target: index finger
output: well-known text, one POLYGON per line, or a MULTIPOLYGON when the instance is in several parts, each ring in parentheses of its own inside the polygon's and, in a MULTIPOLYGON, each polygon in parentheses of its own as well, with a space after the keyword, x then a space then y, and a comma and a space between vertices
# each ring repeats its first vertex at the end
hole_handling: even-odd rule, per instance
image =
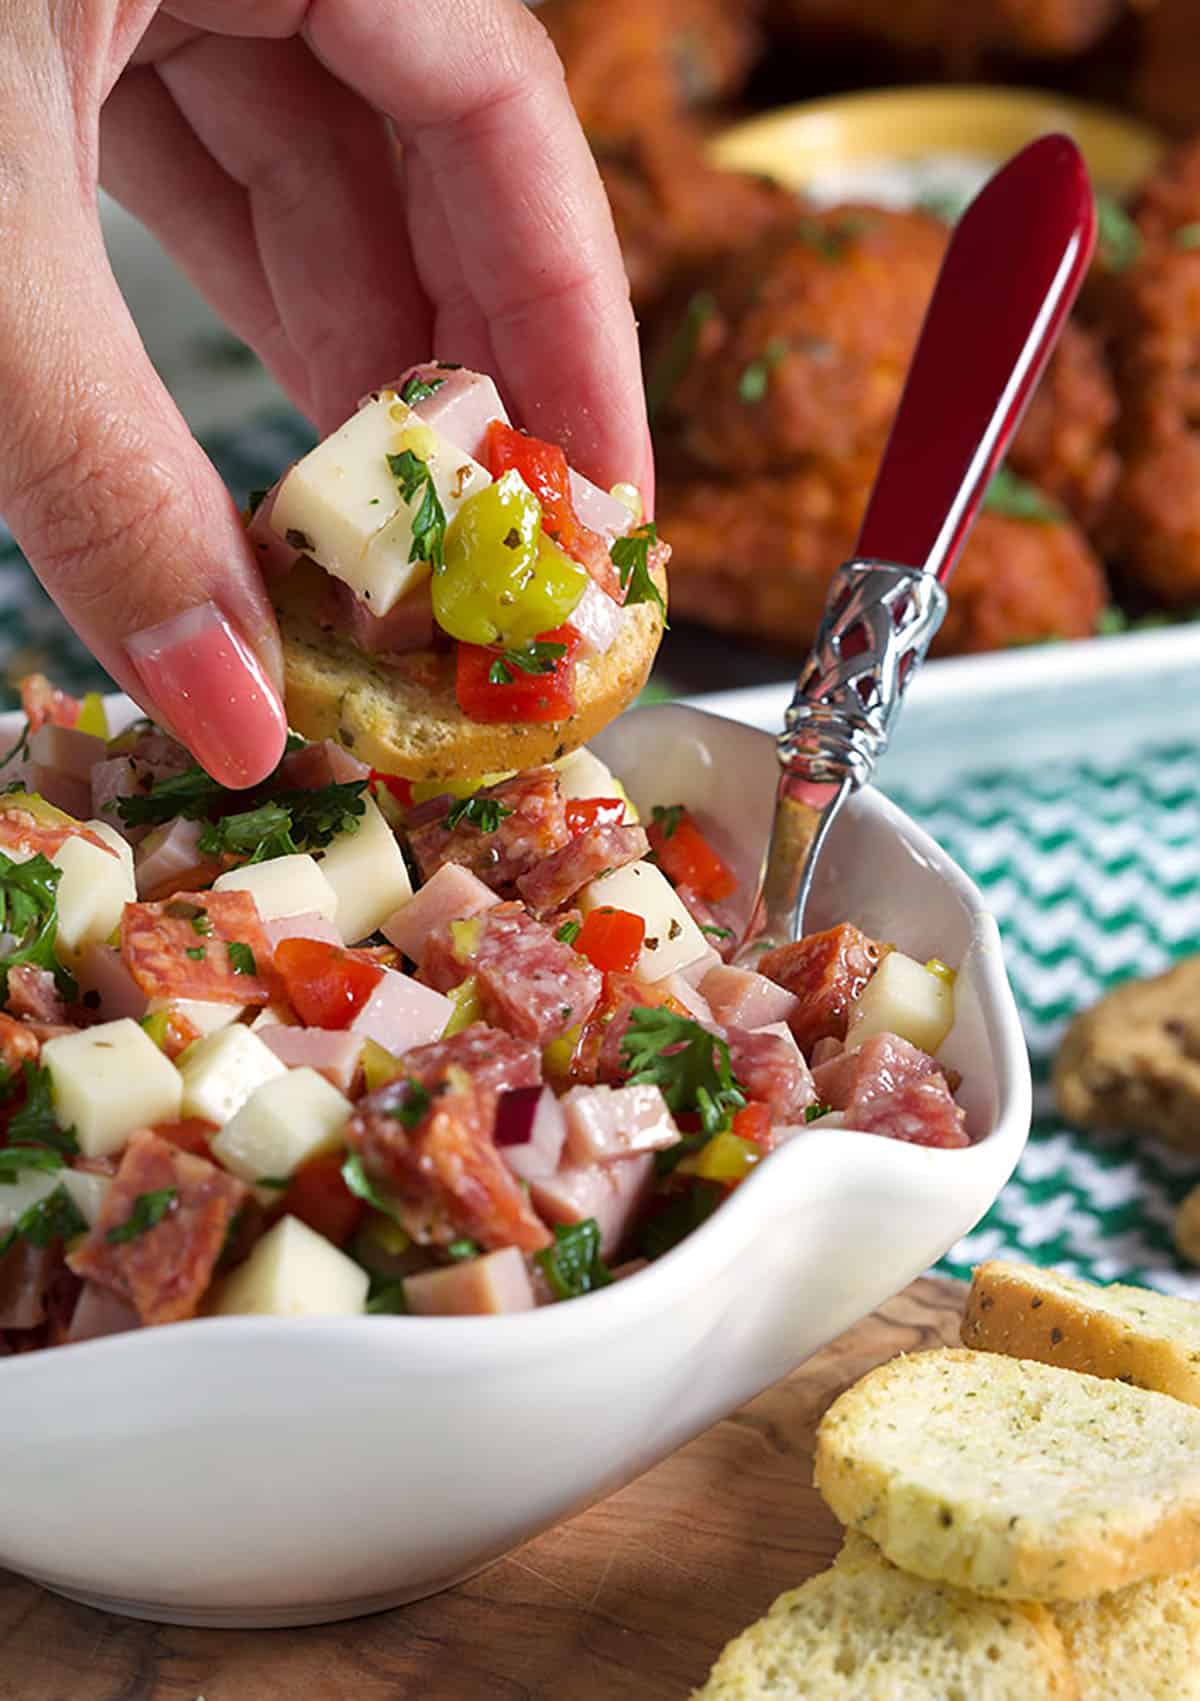
POLYGON ((517 0, 448 0, 442 5, 405 7, 400 30, 394 0, 313 0, 303 26, 311 48, 339 78, 390 117, 404 146, 416 154, 445 215, 430 232, 425 253, 419 227, 410 233, 426 289, 438 304, 439 270, 468 292, 488 329, 501 380, 522 425, 566 448, 573 462, 600 484, 636 481, 650 500, 652 471, 636 329, 616 236, 599 176, 569 99, 560 63, 542 27, 517 0), (438 251, 448 237, 454 252, 438 251))

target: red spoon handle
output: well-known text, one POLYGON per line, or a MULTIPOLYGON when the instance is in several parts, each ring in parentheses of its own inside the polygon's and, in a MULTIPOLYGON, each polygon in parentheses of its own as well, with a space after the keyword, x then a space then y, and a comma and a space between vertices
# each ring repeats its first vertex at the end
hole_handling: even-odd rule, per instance
POLYGON ((1004 453, 1080 287, 1095 245, 1096 213, 1084 161, 1072 140, 1050 134, 1028 146, 988 182, 958 223, 942 265, 858 540, 856 556, 927 570, 944 582, 953 568, 988 483, 1004 453))

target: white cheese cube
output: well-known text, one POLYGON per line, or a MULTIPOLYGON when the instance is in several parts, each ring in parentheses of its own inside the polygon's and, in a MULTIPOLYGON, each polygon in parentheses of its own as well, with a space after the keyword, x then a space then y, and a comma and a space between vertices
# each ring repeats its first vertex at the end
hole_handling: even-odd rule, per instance
POLYGON ((241 1014, 244 1006, 210 1000, 174 999, 155 997, 147 1001, 146 1014, 153 1014, 161 1010, 173 1011, 188 1022, 202 1036, 214 1033, 233 1023, 241 1014))
POLYGON ((44 766, 83 781, 90 781, 91 767, 107 758, 107 745, 104 739, 75 729, 47 722, 31 735, 29 742, 29 759, 32 763, 44 766))
POLYGON ((598 878, 584 887, 577 900, 584 915, 599 907, 608 906, 640 915, 645 923, 645 938, 634 972, 641 981, 654 982, 703 958, 709 950, 708 943, 668 880, 656 866, 642 859, 598 878))
POLYGON ((350 1315, 364 1312, 369 1283, 367 1273, 331 1243, 295 1217, 285 1216, 257 1243, 247 1260, 224 1280, 212 1309, 222 1315, 313 1316, 350 1315))
POLYGON ((890 950, 851 1007, 847 1032, 847 1049, 855 1049, 875 1033, 893 1033, 933 1055, 947 1037, 954 1020, 954 992, 952 982, 936 974, 903 953, 890 950))
POLYGON ((319 870, 332 887, 337 899, 336 913, 332 918, 347 946, 357 944, 376 931, 389 916, 413 895, 407 865, 394 835, 373 800, 365 798, 365 814, 359 818, 358 831, 340 834, 319 858, 319 870))
POLYGON ((586 747, 579 747, 554 763, 562 796, 568 800, 587 800, 599 798, 619 798, 625 802, 625 821, 632 823, 638 822, 638 816, 621 783, 606 765, 586 747))
POLYGON ((429 574, 428 564, 409 559, 413 541, 412 519, 421 502, 421 492, 406 504, 387 458, 408 449, 425 461, 448 521, 466 498, 492 481, 485 468, 433 430, 391 392, 382 393, 300 460, 282 480, 270 516, 271 529, 354 589, 373 615, 382 615, 429 574))
POLYGON ((49 1071, 57 1115, 64 1127, 74 1127, 83 1156, 103 1157, 119 1149, 134 1130, 179 1119, 183 1084, 178 1071, 134 1020, 125 1018, 48 1040, 42 1048, 41 1061, 49 1071))
POLYGON ((58 1178, 74 1204, 89 1226, 94 1226, 99 1217, 105 1197, 112 1184, 111 1176, 80 1170, 63 1170, 58 1178))
POLYGON ((236 868, 219 876, 213 884, 214 891, 243 890, 252 896, 261 919, 266 922, 303 913, 317 913, 332 922, 337 908, 337 895, 311 854, 292 854, 236 868))
POLYGON ((75 959, 87 943, 104 943, 120 923, 124 904, 136 901, 137 893, 131 864, 80 837, 70 837, 54 852, 51 861, 63 871, 57 890, 57 944, 60 954, 67 960, 75 959))
POLYGON ((234 1023, 195 1042, 179 1057, 178 1067, 183 1083, 182 1110, 185 1117, 200 1117, 220 1126, 226 1124, 262 1084, 286 1073, 284 1065, 259 1037, 240 1023, 234 1023))
POLYGON ((352 1109, 349 1101, 314 1069, 305 1067, 283 1071, 258 1087, 210 1143, 214 1155, 233 1174, 253 1184, 260 1177, 288 1177, 308 1159, 337 1148, 342 1143, 343 1131, 352 1109))
POLYGON ((49 1173, 35 1170, 19 1171, 15 1182, 11 1185, 0 1186, 0 1234, 6 1234, 26 1211, 54 1192, 64 1178, 66 1171, 61 1171, 49 1173))
POLYGON ((132 873, 134 868, 134 854, 132 845, 110 823, 97 819, 90 819, 84 823, 89 830, 116 852, 132 873))

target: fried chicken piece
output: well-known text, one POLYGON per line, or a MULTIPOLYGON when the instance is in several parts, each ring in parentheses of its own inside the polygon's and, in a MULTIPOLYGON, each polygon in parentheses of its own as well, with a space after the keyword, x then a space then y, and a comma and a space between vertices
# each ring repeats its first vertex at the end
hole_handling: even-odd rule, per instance
POLYGON ((656 420, 665 445, 724 478, 757 475, 814 456, 840 460, 880 450, 890 424, 947 241, 945 226, 924 213, 847 206, 802 214, 729 257, 711 276, 690 346, 680 348, 678 327, 660 338, 648 364, 655 387, 664 362, 673 359, 678 374, 656 420))
POLYGON ((562 59, 572 100, 592 145, 622 141, 651 130, 684 110, 734 96, 743 84, 759 49, 758 5, 742 0, 636 0, 636 4, 612 4, 607 0, 546 0, 536 11, 562 59))
POLYGON ((1093 526, 1106 509, 1121 467, 1112 439, 1119 411, 1115 388, 1098 337, 1071 320, 1067 323, 1010 451, 1009 462, 1013 469, 1067 508, 1085 528, 1093 526))
POLYGON ((1065 57, 1080 53, 1100 40, 1122 12, 1124 0, 974 0, 967 5, 958 0, 843 0, 789 0, 790 17, 804 29, 819 28, 824 34, 880 40, 905 51, 935 54, 945 66, 966 74, 988 52, 1016 53, 1030 56, 1065 57))
POLYGON ((1076 1017, 1063 1038, 1054 1067, 1054 1094, 1063 1116, 1080 1127, 1123 1130, 1153 1135, 1188 1150, 1200 1150, 1200 957, 1190 957, 1159 976, 1122 983, 1090 1009, 1076 1017))
POLYGON ((759 176, 715 169, 705 158, 702 136, 689 124, 665 123, 651 132, 599 153, 598 161, 614 217, 635 307, 643 314, 651 311, 678 270, 704 269, 757 240, 763 232, 796 217, 798 204, 794 193, 759 176))
MULTIPOLYGON (((798 647, 811 642, 822 614, 829 581, 836 567, 852 554, 874 471, 869 461, 841 467, 813 463, 798 471, 734 483, 667 478, 659 488, 658 513, 664 534, 672 537, 672 606, 675 617, 798 647)), ((934 646, 935 653, 979 652, 1043 640, 1089 637, 1108 599, 1103 570, 1081 531, 1069 519, 1056 523, 1010 518, 990 510, 981 515, 951 581, 949 610, 934 646)))
MULTIPOLYGON (((1151 243, 1170 242, 1180 229, 1200 222, 1200 137, 1196 137, 1173 148, 1139 192, 1132 209, 1132 215, 1144 238, 1151 243)), ((1197 120, 1200 121, 1200 95, 1197 99, 1197 120)), ((1200 58, 1195 68, 1200 75, 1200 58)))
POLYGON ((1200 605, 1200 432, 1184 431, 1148 447, 1128 460, 1116 490, 1106 532, 1115 553, 1143 588, 1169 607, 1180 608, 1200 605))

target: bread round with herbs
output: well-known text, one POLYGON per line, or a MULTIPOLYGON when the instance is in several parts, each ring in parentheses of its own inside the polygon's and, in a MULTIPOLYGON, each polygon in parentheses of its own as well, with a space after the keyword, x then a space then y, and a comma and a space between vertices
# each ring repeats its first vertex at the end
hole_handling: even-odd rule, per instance
POLYGON ((1013 1601, 1087 1599, 1140 1580, 1200 1565, 1200 1412, 1166 1395, 1034 1362, 957 1348, 904 1356, 872 1371, 833 1403, 818 1429, 814 1477, 820 1491, 841 1522, 870 1536, 893 1563, 916 1575, 1013 1601))
MULTIPOLYGON (((470 719, 459 707, 455 692, 455 659, 452 651, 421 650, 384 659, 366 654, 349 640, 317 622, 328 582, 322 569, 304 560, 271 587, 283 641, 286 710, 290 726, 309 739, 332 738, 371 766, 418 782, 519 771, 547 763, 588 742, 635 700, 647 680, 664 627, 663 612, 650 600, 631 605, 616 640, 605 654, 582 658, 575 666, 575 712, 567 721, 539 723, 486 723, 470 719)), ((665 604, 666 576, 661 567, 650 570, 665 604)))

